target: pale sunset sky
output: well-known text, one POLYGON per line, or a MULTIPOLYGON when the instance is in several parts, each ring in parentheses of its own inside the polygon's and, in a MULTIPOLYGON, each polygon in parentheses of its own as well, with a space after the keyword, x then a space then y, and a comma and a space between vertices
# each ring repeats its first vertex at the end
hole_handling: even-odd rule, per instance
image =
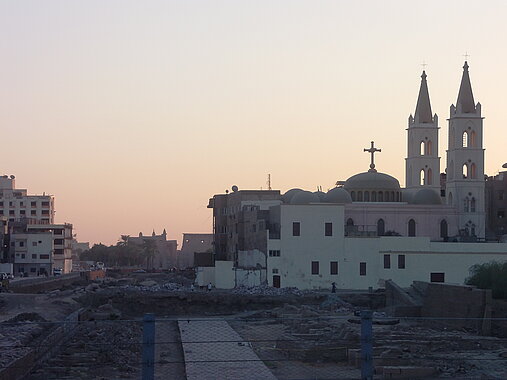
POLYGON ((56 221, 73 223, 79 241, 115 243, 121 234, 160 233, 166 227, 169 238, 180 240, 182 232, 212 232, 211 210, 205 208, 210 197, 236 185, 241 189, 265 189, 268 172, 274 189, 286 190, 297 187, 309 190, 333 188, 335 182, 368 169, 369 157, 363 150, 372 139, 383 150, 376 158, 377 170, 393 175, 404 185, 407 117, 415 110, 422 65, 425 61, 433 112, 439 114, 441 171, 445 169, 448 107, 456 101, 465 53, 469 53, 470 74, 475 97, 483 106, 487 174, 494 175, 507 160, 507 73, 507 1, 281 1, 59 0, 4 0, 0 4, 0 174, 15 174, 17 186, 35 194, 49 193, 55 195, 56 221))

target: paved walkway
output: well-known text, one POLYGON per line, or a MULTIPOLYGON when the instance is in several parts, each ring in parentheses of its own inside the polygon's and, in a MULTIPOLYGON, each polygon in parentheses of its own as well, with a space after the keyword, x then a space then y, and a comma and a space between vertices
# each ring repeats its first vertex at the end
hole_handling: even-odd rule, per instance
POLYGON ((258 357, 248 343, 241 338, 229 325, 225 320, 219 319, 207 320, 203 319, 195 320, 178 320, 185 361, 187 380, 239 380, 276 380, 276 378, 258 357))

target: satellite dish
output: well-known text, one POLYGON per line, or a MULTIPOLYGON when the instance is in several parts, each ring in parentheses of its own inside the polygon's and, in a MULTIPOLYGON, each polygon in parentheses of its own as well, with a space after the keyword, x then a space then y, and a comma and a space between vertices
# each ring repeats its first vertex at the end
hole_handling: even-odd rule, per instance
POLYGON ((504 163, 502 166, 502 168, 507 168, 507 163, 504 163))
POLYGON ((232 189, 233 192, 237 192, 238 190, 238 186, 234 185, 233 184, 232 189))

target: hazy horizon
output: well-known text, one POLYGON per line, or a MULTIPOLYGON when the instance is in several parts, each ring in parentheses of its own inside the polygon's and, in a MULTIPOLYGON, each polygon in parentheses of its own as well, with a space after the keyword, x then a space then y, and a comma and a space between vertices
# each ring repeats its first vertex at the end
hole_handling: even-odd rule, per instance
POLYGON ((468 59, 475 101, 482 104, 487 175, 495 175, 507 159, 502 142, 507 138, 504 98, 507 36, 503 18, 507 5, 500 1, 459 1, 412 3, 399 0, 380 2, 301 1, 257 2, 217 1, 30 1, 0 2, 0 126, 4 143, 0 152, 0 174, 16 175, 16 186, 37 194, 47 193, 55 195, 56 221, 73 223, 78 240, 114 244, 122 234, 160 234, 165 227, 169 238, 181 241, 182 233, 210 233, 212 226, 211 210, 206 208, 209 198, 236 185, 241 189, 265 189, 269 172, 273 189, 284 191, 296 187, 311 190, 332 188, 336 182, 368 169, 369 155, 363 152, 372 139, 382 152, 376 156, 376 168, 405 182, 406 130, 409 115, 414 113, 424 61, 432 107, 439 117, 441 173, 445 168, 449 106, 456 101, 465 53, 471 54, 468 59))

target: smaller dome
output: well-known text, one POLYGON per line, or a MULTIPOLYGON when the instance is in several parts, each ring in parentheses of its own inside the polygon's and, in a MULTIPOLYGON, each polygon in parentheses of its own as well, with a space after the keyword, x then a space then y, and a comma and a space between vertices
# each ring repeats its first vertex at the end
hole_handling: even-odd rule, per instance
POLYGON ((346 190, 342 187, 335 187, 327 192, 326 196, 324 201, 328 203, 352 203, 352 199, 350 195, 347 190, 346 190))
POLYGON ((307 191, 300 191, 292 197, 290 203, 294 205, 300 205, 312 203, 320 203, 320 200, 317 194, 307 191))
POLYGON ((412 203, 413 198, 414 194, 413 192, 407 189, 403 189, 402 192, 402 200, 403 202, 412 203))
POLYGON ((415 193, 411 202, 412 204, 427 205, 437 205, 442 204, 441 198, 439 194, 434 190, 430 189, 422 189, 415 193))
POLYGON ((289 190, 284 194, 283 194, 281 198, 284 203, 290 203, 293 196, 302 191, 304 190, 298 188, 294 188, 289 190))
POLYGON ((325 202, 325 199, 326 193, 325 193, 321 191, 317 191, 312 194, 314 194, 318 196, 320 201, 321 202, 325 202))

